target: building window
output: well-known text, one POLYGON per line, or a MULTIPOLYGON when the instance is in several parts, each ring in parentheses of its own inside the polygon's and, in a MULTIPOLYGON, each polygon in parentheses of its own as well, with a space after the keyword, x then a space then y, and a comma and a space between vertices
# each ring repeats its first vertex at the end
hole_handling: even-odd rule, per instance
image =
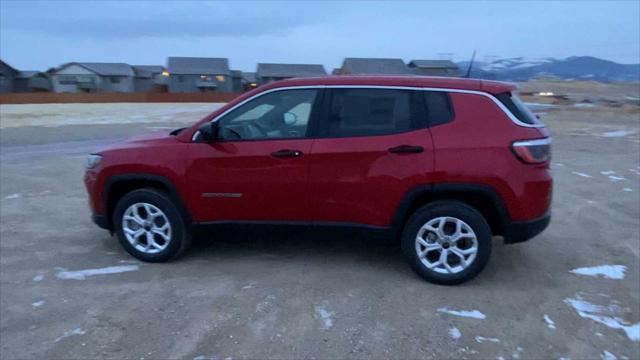
POLYGON ((180 82, 184 82, 185 80, 185 76, 181 75, 178 76, 178 81, 180 82))
POLYGON ((224 75, 216 75, 216 80, 219 82, 224 82, 226 79, 224 75))
POLYGON ((171 76, 170 75, 170 74, 169 72, 165 70, 166 71, 162 71, 162 76, 167 77, 171 76))
POLYGON ((77 81, 76 77, 72 76, 60 76, 58 80, 58 83, 62 85, 73 85, 77 83, 77 81))
POLYGON ((121 78, 119 77, 110 77, 110 82, 114 84, 119 83, 121 82, 121 78))
POLYGON ((211 80, 209 76, 205 75, 200 75, 200 79, 203 81, 209 81, 211 80))

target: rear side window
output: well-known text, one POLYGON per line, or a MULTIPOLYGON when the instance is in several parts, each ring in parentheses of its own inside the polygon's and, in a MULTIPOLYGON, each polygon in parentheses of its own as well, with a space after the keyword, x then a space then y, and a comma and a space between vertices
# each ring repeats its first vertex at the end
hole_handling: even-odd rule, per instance
POLYGON ((443 124, 449 122, 453 119, 453 109, 448 95, 446 92, 432 91, 424 91, 424 98, 426 109, 428 122, 428 126, 434 126, 443 124))
POLYGON ((416 98, 412 91, 389 89, 332 89, 331 102, 325 123, 320 132, 323 137, 344 137, 382 135, 411 131, 414 123, 413 116, 416 112, 416 98))
POLYGON ((526 124, 533 125, 537 125, 541 124, 540 120, 533 114, 517 95, 513 94, 509 92, 505 92, 497 95, 496 96, 508 109, 517 119, 526 124))

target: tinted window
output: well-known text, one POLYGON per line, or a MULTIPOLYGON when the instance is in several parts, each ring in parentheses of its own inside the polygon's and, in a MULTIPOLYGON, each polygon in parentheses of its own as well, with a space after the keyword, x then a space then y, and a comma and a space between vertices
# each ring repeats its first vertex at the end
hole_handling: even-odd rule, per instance
POLYGON ((446 123, 452 120, 453 116, 452 107, 447 92, 425 91, 424 96, 429 126, 434 126, 446 123))
POLYGON ((541 124, 539 120, 528 108, 517 95, 513 94, 509 92, 505 92, 497 95, 496 97, 502 102, 517 119, 524 123, 532 125, 541 124))
POLYGON ((230 112, 220 119, 220 138, 230 140, 250 140, 276 138, 297 138, 304 137, 307 132, 307 127, 317 92, 313 89, 302 89, 298 90, 286 90, 271 92, 253 99, 230 112))
POLYGON ((331 137, 365 136, 390 134, 412 130, 412 111, 413 97, 411 91, 386 89, 332 89, 331 103, 326 122, 321 130, 321 135, 331 137))

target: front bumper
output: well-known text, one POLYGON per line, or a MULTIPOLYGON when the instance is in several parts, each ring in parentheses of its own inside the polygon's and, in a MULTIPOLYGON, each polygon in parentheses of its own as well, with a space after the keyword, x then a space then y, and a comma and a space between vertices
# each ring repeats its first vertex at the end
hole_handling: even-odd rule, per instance
POLYGON ((111 230, 111 229, 107 219, 104 215, 100 215, 92 214, 91 218, 94 223, 101 228, 112 231, 111 230))
POLYGON ((540 217, 529 221, 513 222, 506 227, 504 237, 504 244, 511 244, 524 242, 534 237, 539 234, 547 228, 550 222, 551 216, 550 212, 540 217))

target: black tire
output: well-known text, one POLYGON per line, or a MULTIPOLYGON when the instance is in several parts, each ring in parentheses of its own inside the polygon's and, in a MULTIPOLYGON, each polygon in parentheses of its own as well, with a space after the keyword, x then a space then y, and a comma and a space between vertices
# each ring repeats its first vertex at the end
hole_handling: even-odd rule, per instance
POLYGON ((492 236, 490 228, 483 216, 474 208, 462 202, 456 201, 436 201, 418 209, 410 218, 406 224, 402 236, 401 245, 405 257, 414 271, 420 276, 430 282, 445 285, 456 285, 471 280, 481 272, 489 261, 492 245, 492 236), (475 233, 477 241, 477 251, 475 259, 461 272, 443 274, 430 269, 420 260, 416 246, 416 238, 420 229, 431 220, 444 216, 457 218, 466 223, 475 233))
POLYGON ((187 249, 190 243, 190 235, 187 230, 184 220, 176 206, 164 192, 151 188, 144 188, 129 192, 122 197, 118 202, 113 213, 113 220, 115 231, 120 243, 129 254, 140 260, 147 262, 165 262, 178 257, 181 253, 187 249), (124 233, 122 223, 123 216, 126 210, 132 205, 138 203, 148 203, 160 209, 166 216, 171 227, 171 236, 167 246, 162 250, 153 254, 149 254, 136 249, 127 239, 124 233))

